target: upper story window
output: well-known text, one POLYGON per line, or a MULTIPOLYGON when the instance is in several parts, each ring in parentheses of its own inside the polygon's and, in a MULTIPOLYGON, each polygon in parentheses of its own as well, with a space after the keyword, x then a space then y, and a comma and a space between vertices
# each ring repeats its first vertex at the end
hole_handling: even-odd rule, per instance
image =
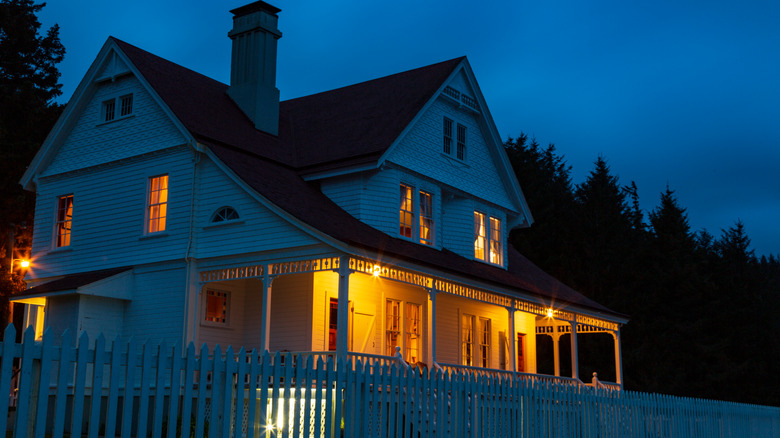
POLYGON ((406 237, 411 238, 412 236, 413 218, 414 214, 413 210, 414 206, 413 207, 412 187, 401 183, 400 188, 400 235, 406 237))
POLYGON ((58 197, 56 224, 56 247, 64 247, 70 245, 72 220, 73 214, 73 195, 67 195, 58 197))
POLYGON ((466 148, 467 130, 466 126, 456 122, 444 116, 443 123, 443 147, 442 152, 449 156, 453 156, 459 160, 463 161, 466 157, 466 148), (453 148, 453 143, 455 143, 454 151, 453 148))
POLYGON ((222 207, 215 212, 211 219, 211 223, 216 223, 230 221, 239 219, 239 215, 237 211, 232 207, 226 206, 227 207, 222 207))
POLYGON ((101 111, 101 122, 109 122, 118 119, 130 116, 133 112, 133 94, 129 94, 118 97, 109 99, 102 102, 101 111))
POLYGON ((420 221, 420 242, 429 245, 433 245, 433 230, 434 226, 433 215, 432 194, 420 190, 419 195, 419 200, 420 210, 419 215, 420 221))
POLYGON ((148 219, 147 232, 152 233, 164 231, 166 229, 168 194, 168 175, 160 175, 149 179, 147 214, 148 219))
POLYGON ((412 186, 405 184, 400 184, 399 229, 399 235, 412 239, 418 237, 421 244, 434 245, 434 227, 433 204, 433 194, 420 190, 418 193, 418 203, 415 207, 414 200, 414 194, 415 190, 412 186), (415 223, 414 217, 416 213, 419 217, 419 222, 415 223))
POLYGON ((474 244, 474 254, 476 259, 487 261, 494 264, 503 265, 503 241, 501 220, 493 217, 489 217, 483 213, 474 211, 474 233, 475 237, 474 244))

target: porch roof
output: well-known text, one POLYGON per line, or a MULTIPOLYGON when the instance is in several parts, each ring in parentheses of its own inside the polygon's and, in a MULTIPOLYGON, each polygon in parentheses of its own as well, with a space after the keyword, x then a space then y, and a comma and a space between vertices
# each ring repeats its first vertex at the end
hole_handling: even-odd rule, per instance
POLYGON ((54 295, 65 295, 78 293, 79 288, 104 280, 132 269, 132 267, 115 268, 71 274, 25 290, 11 297, 11 301, 16 302, 24 302, 33 299, 43 297, 48 297, 54 295))

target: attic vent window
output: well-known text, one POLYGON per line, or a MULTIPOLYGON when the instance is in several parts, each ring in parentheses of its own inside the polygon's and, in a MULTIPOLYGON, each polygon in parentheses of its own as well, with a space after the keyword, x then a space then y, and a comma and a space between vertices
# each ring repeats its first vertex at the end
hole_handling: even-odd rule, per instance
POLYGON ((476 112, 479 112, 477 101, 473 98, 463 93, 462 93, 450 86, 446 86, 442 93, 446 96, 457 102, 459 106, 464 106, 476 112))
POLYGON ((105 123, 131 116, 133 113, 133 94, 128 94, 122 96, 109 99, 102 102, 100 123, 105 123))
POLYGON ((231 221, 239 219, 239 214, 234 208, 225 206, 221 208, 216 211, 212 217, 211 222, 213 223, 217 223, 231 221))

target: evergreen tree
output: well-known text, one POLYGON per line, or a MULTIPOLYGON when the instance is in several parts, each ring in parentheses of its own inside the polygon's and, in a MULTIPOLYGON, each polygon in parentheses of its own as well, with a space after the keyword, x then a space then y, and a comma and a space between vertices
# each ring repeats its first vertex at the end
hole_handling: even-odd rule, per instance
MULTIPOLYGON (((6 257, 9 239, 16 249, 13 257, 28 253, 31 240, 34 209, 34 195, 22 190, 18 182, 62 110, 53 100, 61 94, 57 64, 62 61, 65 51, 59 39, 59 28, 55 25, 41 35, 37 14, 46 4, 36 4, 31 0, 1 0, 0 5, 0 154, 3 158, 0 162, 0 256, 6 257), (5 237, 15 236, 12 240, 5 237)), ((18 275, 0 279, 0 293, 7 301, 7 296, 22 287, 18 275)), ((8 277, 8 259, 0 276, 8 277)), ((7 309, 6 305, 0 303, 0 309, 7 309)), ((0 320, 5 321, 5 315, 0 314, 0 320)))

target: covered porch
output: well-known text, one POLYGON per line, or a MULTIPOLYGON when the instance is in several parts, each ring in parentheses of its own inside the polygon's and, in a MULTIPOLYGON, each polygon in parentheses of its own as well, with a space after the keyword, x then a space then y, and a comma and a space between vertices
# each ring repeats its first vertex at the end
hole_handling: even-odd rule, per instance
POLYGON ((243 346, 261 351, 288 351, 376 361, 398 360, 412 366, 447 369, 465 369, 477 373, 509 373, 520 377, 568 380, 576 384, 589 383, 592 375, 580 376, 578 360, 578 337, 596 334, 611 334, 614 344, 614 388, 622 385, 620 346, 620 322, 574 311, 570 307, 558 306, 540 297, 469 284, 461 279, 448 278, 442 273, 412 269, 383 261, 354 256, 336 256, 281 262, 199 269, 194 318, 189 321, 188 339, 198 344, 243 346), (553 373, 540 374, 537 340, 540 336, 553 338, 553 373), (560 340, 564 335, 569 339, 570 375, 562 375, 560 340))

